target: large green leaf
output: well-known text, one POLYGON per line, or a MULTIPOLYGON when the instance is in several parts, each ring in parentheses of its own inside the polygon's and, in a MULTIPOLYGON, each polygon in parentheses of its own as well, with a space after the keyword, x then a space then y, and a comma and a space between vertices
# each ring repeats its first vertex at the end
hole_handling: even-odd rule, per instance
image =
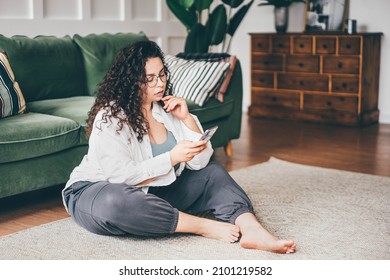
POLYGON ((214 0, 195 0, 195 6, 197 11, 200 12, 206 9, 209 9, 210 6, 213 1, 214 0))
POLYGON ((244 1, 245 0, 223 0, 221 1, 232 8, 236 8, 241 5, 244 1))
POLYGON ((172 0, 177 3, 184 8, 187 9, 189 8, 194 4, 195 0, 172 0))
POLYGON ((178 0, 166 0, 166 2, 169 8, 172 12, 183 24, 186 28, 188 30, 190 30, 194 25, 197 21, 197 17, 195 12, 191 9, 187 9, 183 6, 178 3, 178 0))
POLYGON ((209 40, 207 35, 206 28, 205 26, 199 23, 196 23, 191 29, 191 30, 188 34, 185 45, 185 52, 188 53, 206 53, 208 52, 209 44, 209 40))
POLYGON ((230 22, 227 33, 233 37, 233 36, 241 22, 247 13, 252 4, 253 4, 254 0, 252 0, 247 4, 243 6, 235 13, 230 22))
POLYGON ((216 45, 220 44, 223 40, 225 36, 227 29, 227 18, 226 9, 224 5, 220 3, 213 11, 210 15, 206 25, 207 29, 207 33, 210 39, 210 45, 216 45))

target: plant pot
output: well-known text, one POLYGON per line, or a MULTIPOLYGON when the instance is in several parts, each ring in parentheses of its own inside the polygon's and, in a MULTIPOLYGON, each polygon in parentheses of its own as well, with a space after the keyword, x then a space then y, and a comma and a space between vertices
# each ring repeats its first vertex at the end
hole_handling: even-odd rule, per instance
POLYGON ((288 25, 288 17, 289 11, 288 7, 277 7, 279 8, 274 8, 275 24, 275 28, 277 33, 284 33, 287 31, 288 25))

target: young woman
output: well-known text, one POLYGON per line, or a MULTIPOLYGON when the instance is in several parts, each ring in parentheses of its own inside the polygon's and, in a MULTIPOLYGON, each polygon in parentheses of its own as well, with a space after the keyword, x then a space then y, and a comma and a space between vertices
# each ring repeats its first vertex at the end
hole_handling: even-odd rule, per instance
POLYGON ((239 241, 243 248, 267 250, 280 253, 293 253, 296 247, 293 240, 279 240, 262 227, 255 217, 250 200, 244 192, 221 165, 209 161, 213 151, 210 143, 199 140, 203 131, 198 119, 189 112, 185 100, 171 95, 171 86, 168 69, 164 63, 163 53, 156 43, 150 41, 134 43, 120 52, 98 89, 96 101, 89 113, 87 133, 89 137, 89 150, 79 166, 74 169, 63 191, 64 205, 77 224, 94 233, 105 235, 119 235, 132 234, 142 236, 155 236, 171 234, 178 232, 192 233, 231 243, 239 241), (217 220, 203 218, 193 215, 211 210, 217 220), (159 100, 165 103, 160 105, 159 100))

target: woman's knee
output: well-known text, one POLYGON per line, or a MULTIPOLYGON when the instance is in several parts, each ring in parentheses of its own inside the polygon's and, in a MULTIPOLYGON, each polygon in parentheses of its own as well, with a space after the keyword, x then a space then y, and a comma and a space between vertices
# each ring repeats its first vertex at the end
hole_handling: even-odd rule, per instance
POLYGON ((203 169, 207 172, 214 178, 218 178, 223 177, 221 178, 228 177, 230 176, 224 166, 218 163, 214 162, 211 162, 203 169))
POLYGON ((93 215, 94 214, 104 217, 109 220, 115 220, 118 216, 122 215, 127 212, 131 209, 136 209, 137 207, 141 207, 144 202, 145 198, 145 194, 142 190, 131 187, 126 185, 118 184, 114 184, 108 186, 97 195, 92 206, 93 215))

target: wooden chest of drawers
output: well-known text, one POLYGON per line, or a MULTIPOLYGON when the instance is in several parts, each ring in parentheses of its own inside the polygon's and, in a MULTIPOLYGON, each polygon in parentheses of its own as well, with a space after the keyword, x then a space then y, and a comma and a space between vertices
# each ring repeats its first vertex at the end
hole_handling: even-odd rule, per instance
POLYGON ((261 33, 251 33, 251 104, 249 108, 250 116, 273 118, 284 118, 354 126, 371 124, 377 122, 379 117, 378 104, 379 72, 380 58, 381 33, 362 33, 351 35, 340 33, 323 33, 315 34, 295 33, 279 34, 261 33))

